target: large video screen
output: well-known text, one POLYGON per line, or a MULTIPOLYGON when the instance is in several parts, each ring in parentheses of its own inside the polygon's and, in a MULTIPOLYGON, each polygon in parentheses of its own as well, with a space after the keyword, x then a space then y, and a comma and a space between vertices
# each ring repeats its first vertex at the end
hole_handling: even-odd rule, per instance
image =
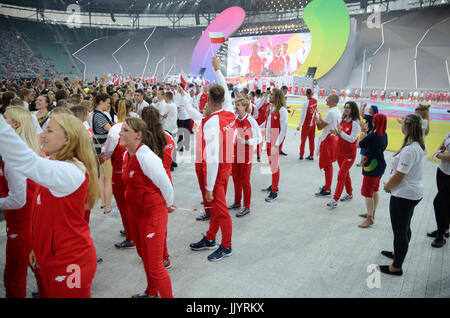
POLYGON ((293 73, 303 64, 311 49, 311 33, 299 33, 297 34, 288 34, 244 37, 228 38, 228 50, 227 77, 233 77, 242 76, 246 77, 251 76, 289 76, 293 73))

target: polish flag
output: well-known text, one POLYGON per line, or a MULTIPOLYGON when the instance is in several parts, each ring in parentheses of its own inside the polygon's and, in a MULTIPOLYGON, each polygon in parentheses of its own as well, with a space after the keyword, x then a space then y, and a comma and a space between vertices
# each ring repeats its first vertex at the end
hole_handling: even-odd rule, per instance
POLYGON ((223 32, 209 32, 210 42, 212 44, 220 44, 225 42, 225 37, 223 32))
POLYGON ((186 87, 187 81, 186 83, 187 76, 183 73, 185 72, 181 71, 180 76, 180 80, 184 87, 186 88, 186 87))

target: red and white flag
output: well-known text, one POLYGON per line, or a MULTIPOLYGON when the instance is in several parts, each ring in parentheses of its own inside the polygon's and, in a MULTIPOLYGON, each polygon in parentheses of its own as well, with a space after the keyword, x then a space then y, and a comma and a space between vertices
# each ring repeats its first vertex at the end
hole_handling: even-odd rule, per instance
POLYGON ((181 71, 180 76, 180 80, 184 87, 186 88, 187 81, 185 80, 187 80, 187 76, 185 75, 183 71, 181 71))
POLYGON ((209 32, 210 42, 212 44, 218 44, 225 43, 225 36, 223 32, 209 32))

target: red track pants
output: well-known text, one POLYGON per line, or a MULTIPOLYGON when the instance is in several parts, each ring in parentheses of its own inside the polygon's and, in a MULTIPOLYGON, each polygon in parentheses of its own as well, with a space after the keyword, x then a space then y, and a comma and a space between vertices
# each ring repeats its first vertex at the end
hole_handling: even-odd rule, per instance
POLYGON ((306 139, 309 139, 309 153, 312 158, 314 156, 315 142, 315 126, 310 127, 305 125, 303 126, 302 127, 301 135, 300 154, 299 152, 300 157, 304 157, 304 152, 306 141, 306 139))
POLYGON ((252 164, 251 161, 249 164, 245 163, 238 163, 234 162, 232 166, 232 176, 234 185, 235 197, 235 203, 241 203, 242 193, 243 191, 244 195, 244 207, 248 209, 250 208, 251 198, 251 187, 250 180, 252 164))
POLYGON ((16 215, 11 215, 10 213, 6 219, 7 227, 6 258, 4 273, 4 284, 6 292, 6 298, 26 298, 26 290, 27 270, 29 262, 29 256, 31 249, 31 218, 25 218, 21 219, 19 213, 16 215))
POLYGON ((352 155, 346 156, 338 156, 337 160, 339 167, 339 171, 337 179, 337 184, 336 189, 334 195, 334 200, 337 201, 340 199, 342 193, 345 185, 346 192, 352 196, 352 189, 351 180, 350 176, 349 171, 355 161, 356 155, 352 155))
POLYGON ((143 262, 147 278, 147 286, 146 293, 151 296, 159 293, 161 298, 173 298, 171 282, 170 276, 164 266, 162 257, 164 250, 164 244, 166 235, 168 216, 167 206, 163 205, 155 205, 150 208, 141 209, 141 211, 147 210, 152 212, 140 212, 132 214, 129 222, 133 235, 133 239, 136 245, 137 251, 143 262))
POLYGON ((121 217, 123 225, 126 235, 126 241, 133 241, 132 235, 132 231, 129 224, 130 213, 128 211, 128 207, 126 201, 124 197, 125 189, 125 185, 122 179, 122 173, 113 173, 112 180, 112 186, 113 194, 117 204, 121 217))
POLYGON ((280 177, 279 160, 280 153, 284 142, 284 140, 283 140, 278 149, 278 153, 272 154, 271 143, 267 143, 266 145, 267 149, 267 153, 272 174, 272 187, 271 191, 276 193, 277 191, 278 193, 278 186, 280 177))
MULTIPOLYGON (((215 239, 217 233, 220 227, 222 234, 222 244, 225 248, 229 248, 231 246, 232 228, 232 221, 226 202, 226 194, 228 182, 232 167, 231 163, 223 163, 225 164, 220 164, 213 192, 213 200, 211 203, 212 207, 210 225, 208 232, 206 233, 206 237, 209 241, 215 239)), ((206 180, 206 171, 204 171, 206 180)))
POLYGON ((199 185, 202 195, 202 197, 204 204, 205 213, 211 213, 211 202, 207 202, 205 199, 206 183, 205 185, 206 174, 205 174, 201 163, 195 163, 195 170, 197 177, 199 185))

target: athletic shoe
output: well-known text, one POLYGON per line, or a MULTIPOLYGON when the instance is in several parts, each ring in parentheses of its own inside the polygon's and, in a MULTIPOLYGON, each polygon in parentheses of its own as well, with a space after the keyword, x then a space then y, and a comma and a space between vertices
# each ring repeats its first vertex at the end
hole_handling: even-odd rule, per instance
POLYGON ((210 213, 205 213, 201 215, 196 218, 197 221, 204 221, 209 220, 211 216, 210 213))
POLYGON ((40 298, 40 296, 39 292, 35 291, 37 292, 32 292, 32 298, 40 298))
POLYGON ((446 243, 446 239, 441 237, 437 237, 431 244, 432 247, 438 248, 443 247, 446 243))
POLYGON ((216 245, 215 239, 210 241, 210 240, 207 239, 205 235, 203 235, 203 238, 199 242, 193 243, 190 244, 190 248, 195 251, 206 250, 216 249, 217 247, 217 243, 216 245))
POLYGON ((97 258, 97 264, 99 264, 103 263, 103 259, 101 258, 97 258))
POLYGON ((179 167, 178 166, 176 162, 172 162, 171 166, 173 166, 175 168, 179 167))
POLYGON ((199 204, 204 205, 204 201, 200 201, 202 202, 199 204))
POLYGON ((173 166, 171 166, 170 169, 171 173, 172 172, 175 170, 173 166))
POLYGON ((347 201, 352 199, 353 197, 352 195, 348 194, 347 194, 342 198, 339 200, 342 202, 347 201))
POLYGON ((125 240, 119 243, 114 244, 115 247, 119 249, 134 248, 136 247, 134 242, 133 241, 129 241, 125 240))
POLYGON ((250 213, 250 210, 247 208, 242 208, 236 215, 236 217, 240 217, 244 216, 249 213, 250 213))
POLYGON ((310 156, 305 159, 308 160, 314 161, 312 160, 314 160, 312 156, 310 156))
MULTIPOLYGON (((271 185, 268 187, 260 190, 263 192, 272 192, 272 186, 271 185)), ((277 190, 278 192, 278 187, 277 190)))
POLYGON ((257 156, 257 162, 260 162, 260 156, 257 156))
POLYGON ((316 197, 325 197, 331 195, 331 191, 326 191, 323 187, 320 192, 316 193, 315 194, 316 197))
POLYGON ((170 259, 167 259, 163 261, 164 266, 167 270, 168 269, 172 268, 172 266, 170 262, 170 259))
POLYGON ((287 156, 287 154, 282 151, 281 150, 280 155, 285 156, 287 156))
POLYGON ((143 293, 141 293, 133 295, 131 298, 158 298, 159 296, 158 294, 151 296, 147 295, 147 293, 145 292, 143 293))
POLYGON ((120 232, 121 236, 126 237, 126 233, 125 230, 120 230, 120 232))
MULTIPOLYGON (((438 232, 436 229, 435 231, 428 233, 427 234, 428 237, 431 237, 436 238, 438 236, 438 232)), ((449 233, 447 233, 449 232, 445 233, 445 238, 449 238, 449 233)))
POLYGON ((241 204, 239 203, 234 202, 232 205, 228 206, 229 211, 230 210, 237 209, 241 207, 241 204))
POLYGON ((304 159, 301 155, 299 158, 299 160, 303 160, 304 159))
POLYGON ((337 201, 333 200, 328 203, 327 204, 328 207, 330 207, 330 209, 335 209, 338 205, 337 201))
POLYGON ((267 202, 271 202, 276 199, 278 195, 277 194, 277 193, 271 191, 269 195, 268 194, 268 198, 267 196, 265 200, 267 202))
POLYGON ((228 257, 232 255, 232 250, 231 245, 228 249, 226 248, 221 244, 218 249, 208 256, 208 260, 211 261, 219 261, 225 257, 228 257))

